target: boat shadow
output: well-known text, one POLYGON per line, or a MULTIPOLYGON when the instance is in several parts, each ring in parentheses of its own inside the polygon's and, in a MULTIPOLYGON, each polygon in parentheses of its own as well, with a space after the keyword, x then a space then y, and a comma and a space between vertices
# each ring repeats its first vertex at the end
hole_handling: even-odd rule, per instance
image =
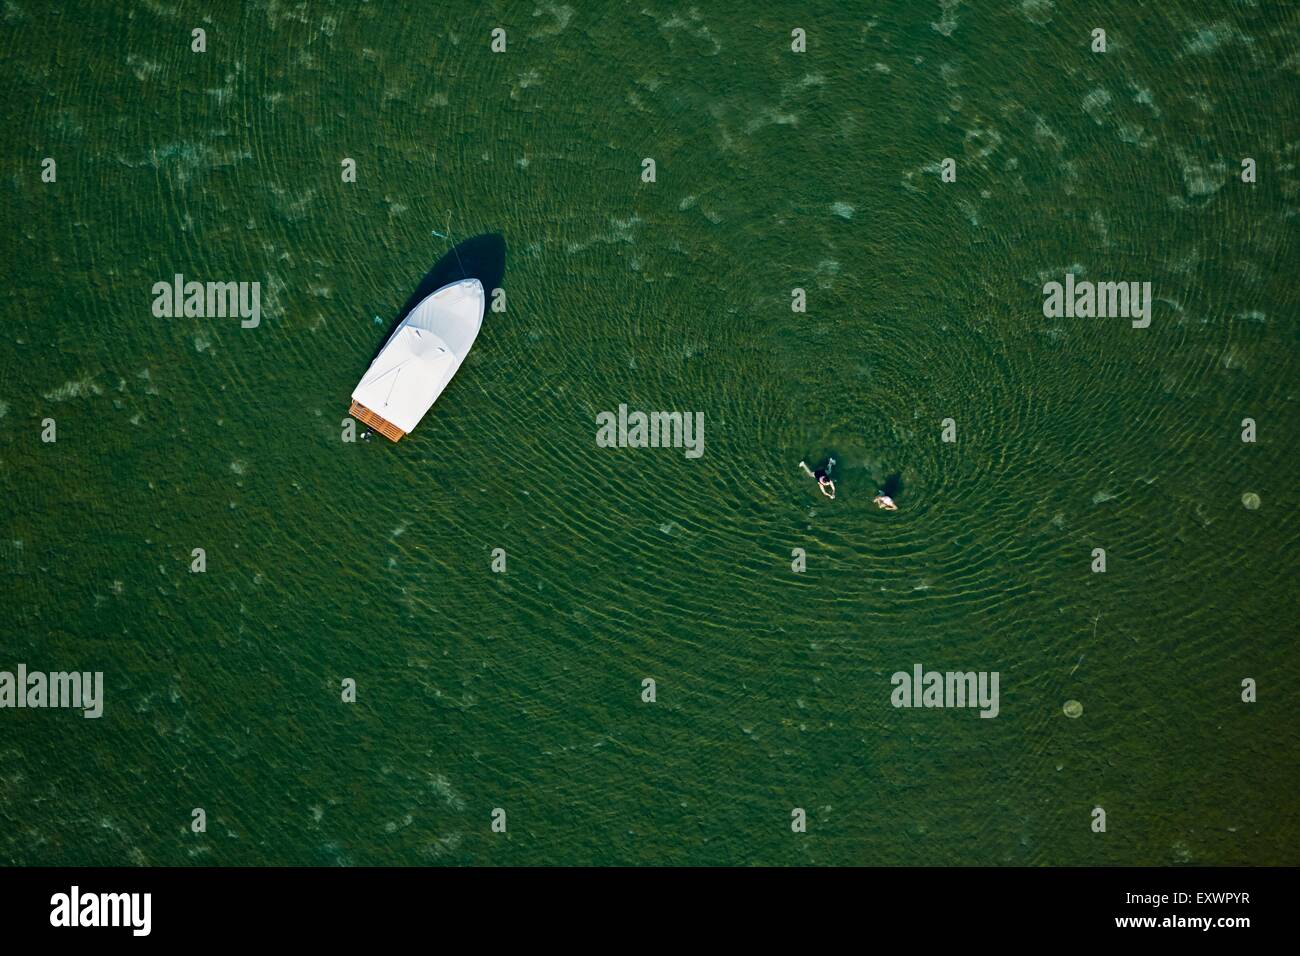
POLYGON ((371 359, 377 358, 398 326, 428 295, 447 284, 466 278, 476 278, 481 282, 490 307, 493 290, 501 286, 505 268, 506 244, 500 233, 485 233, 463 241, 441 257, 423 278, 384 334, 371 359))

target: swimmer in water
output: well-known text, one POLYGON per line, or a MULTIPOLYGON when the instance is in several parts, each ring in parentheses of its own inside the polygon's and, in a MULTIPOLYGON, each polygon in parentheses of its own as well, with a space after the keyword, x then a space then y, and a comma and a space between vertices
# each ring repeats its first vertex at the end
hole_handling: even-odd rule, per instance
POLYGON ((898 507, 888 495, 881 492, 873 499, 873 503, 877 504, 882 509, 888 511, 897 511, 898 507))
POLYGON ((835 496, 835 488, 834 483, 830 476, 830 472, 836 462, 834 458, 829 458, 826 468, 812 471, 803 460, 799 463, 804 472, 818 481, 819 490, 828 498, 833 500, 835 496))

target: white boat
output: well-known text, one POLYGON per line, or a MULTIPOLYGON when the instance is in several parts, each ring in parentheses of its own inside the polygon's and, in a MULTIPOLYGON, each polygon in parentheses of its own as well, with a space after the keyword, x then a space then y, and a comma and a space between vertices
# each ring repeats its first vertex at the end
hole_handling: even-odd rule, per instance
POLYGON ((466 279, 443 286, 422 300, 398 326, 352 393, 350 415, 394 442, 413 430, 459 369, 479 333, 485 309, 485 293, 478 279, 466 279))

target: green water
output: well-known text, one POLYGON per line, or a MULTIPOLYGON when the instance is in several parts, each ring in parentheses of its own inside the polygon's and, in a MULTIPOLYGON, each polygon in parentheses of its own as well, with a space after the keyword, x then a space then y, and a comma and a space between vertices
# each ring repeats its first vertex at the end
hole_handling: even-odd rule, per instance
POLYGON ((123 3, 44 5, 8 0, 0 20, 5 304, 0 344, 0 669, 104 671, 105 714, 0 709, 0 862, 15 864, 1297 864, 1296 441, 1299 11, 1288 3, 943 2, 676 7, 669 4, 123 3), (419 278, 456 237, 501 235, 507 311, 488 314, 473 353, 420 428, 398 444, 340 441, 350 391, 419 278), (1120 318, 1044 318, 1042 285, 1070 268, 1083 279, 1151 281, 1156 299, 1149 329, 1120 318), (180 272, 190 279, 261 282, 261 326, 221 318, 155 319, 151 286, 180 272), (891 673, 926 668, 1000 672, 1000 713, 891 707, 891 673), (596 448, 595 414, 619 407, 704 412, 706 450, 596 448), (839 497, 827 503, 796 465, 835 455, 839 497), (897 472, 901 511, 886 516, 870 498, 897 472), (1107 53, 1089 51, 1092 28, 1107 29, 1107 53), (1258 182, 1241 182, 1241 158, 1257 160, 1258 182), (207 30, 207 52, 191 53, 191 28, 207 30), (789 50, 794 27, 808 31, 807 53, 789 50), (807 290, 807 314, 791 311, 791 289, 807 290), (357 703, 341 703, 342 679, 357 681, 357 703))

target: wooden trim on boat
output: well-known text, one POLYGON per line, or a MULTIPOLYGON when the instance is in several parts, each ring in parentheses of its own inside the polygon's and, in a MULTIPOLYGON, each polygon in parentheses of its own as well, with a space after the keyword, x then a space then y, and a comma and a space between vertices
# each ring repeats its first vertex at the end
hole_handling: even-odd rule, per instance
POLYGON ((395 443, 406 434, 403 430, 354 400, 353 399, 349 413, 353 417, 395 443))

